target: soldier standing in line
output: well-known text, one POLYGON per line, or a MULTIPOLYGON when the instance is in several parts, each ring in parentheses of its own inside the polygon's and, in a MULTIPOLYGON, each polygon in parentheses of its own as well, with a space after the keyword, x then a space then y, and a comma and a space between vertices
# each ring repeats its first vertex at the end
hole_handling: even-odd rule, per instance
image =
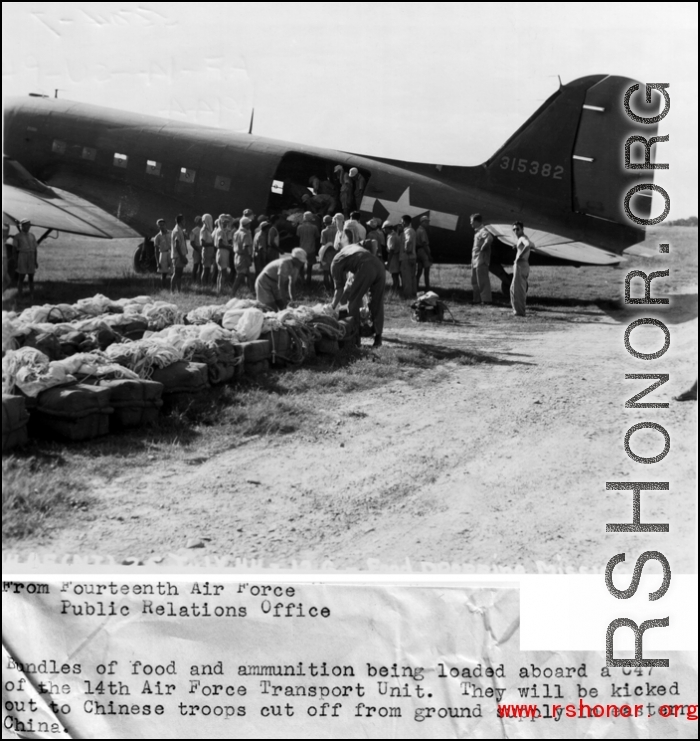
POLYGON ((402 234, 403 253, 402 258, 401 269, 404 297, 406 299, 414 299, 417 293, 416 284, 417 265, 416 246, 416 232, 412 226, 412 221, 410 215, 403 215, 402 220, 403 229, 402 234))
POLYGON ((198 282, 201 278, 202 272, 202 247, 200 237, 201 233, 202 217, 198 215, 194 220, 195 225, 191 231, 189 237, 190 244, 192 248, 193 265, 192 278, 194 283, 198 282))
POLYGON ((239 288, 246 282, 251 292, 255 293, 255 272, 253 254, 253 241, 250 229, 252 222, 251 218, 245 216, 240 219, 239 227, 233 236, 234 265, 236 270, 236 277, 233 286, 233 295, 235 296, 239 288))
POLYGON ((26 275, 28 285, 30 298, 33 298, 34 292, 34 275, 38 267, 38 244, 35 236, 31 232, 31 223, 29 219, 24 219, 19 222, 20 230, 14 239, 15 246, 18 296, 22 296, 24 280, 26 275))
POLYGON ((179 293, 182 289, 182 278, 188 259, 187 243, 184 231, 184 215, 178 214, 176 218, 176 224, 172 232, 171 239, 171 260, 173 268, 173 272, 171 280, 171 292, 177 290, 179 293))
POLYGON ((154 238, 154 246, 157 265, 157 272, 161 274, 161 281, 164 287, 167 283, 171 270, 171 236, 165 224, 165 220, 161 218, 156 222, 160 232, 154 238))
POLYGON ((217 285, 217 293, 221 294, 224 286, 230 283, 232 258, 232 246, 231 242, 232 234, 230 227, 230 217, 226 214, 221 214, 218 220, 218 226, 214 233, 217 250, 216 257, 216 264, 218 268, 217 285))
POLYGON ((216 253, 216 249, 214 239, 213 218, 211 214, 204 214, 202 218, 202 227, 199 234, 199 237, 202 250, 202 261, 203 269, 201 279, 202 286, 208 286, 212 278, 212 269, 215 263, 216 253))
POLYGON ((261 221, 253 239, 253 253, 256 275, 259 275, 262 270, 270 261, 268 242, 270 229, 270 223, 266 220, 261 221))
POLYGON ((312 281, 312 270, 318 248, 320 236, 313 212, 308 211, 303 214, 303 222, 297 228, 296 234, 299 240, 299 246, 307 253, 306 270, 306 282, 309 287, 312 281))
POLYGON ((400 238, 391 222, 387 220, 383 223, 382 228, 386 238, 387 248, 387 260, 386 269, 391 274, 392 280, 392 290, 398 294, 401 289, 400 277, 401 265, 400 261, 401 253, 401 245, 400 238))
POLYGON ((416 286, 419 287, 421 274, 425 273, 425 290, 430 292, 430 268, 432 264, 432 258, 429 243, 429 238, 427 228, 429 225, 429 217, 426 215, 421 217, 419 226, 416 231, 417 265, 416 286))

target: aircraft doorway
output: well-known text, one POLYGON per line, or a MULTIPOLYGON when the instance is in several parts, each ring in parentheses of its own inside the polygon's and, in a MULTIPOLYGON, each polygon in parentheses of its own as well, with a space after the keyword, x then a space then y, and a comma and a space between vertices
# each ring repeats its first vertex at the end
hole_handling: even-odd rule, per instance
MULTIPOLYGON (((352 161, 341 163, 337 161, 296 152, 288 152, 282 158, 273 179, 268 204, 269 212, 287 217, 306 211, 313 211, 319 216, 330 215, 343 210, 343 201, 341 197, 341 179, 335 169, 340 165, 343 169, 342 177, 347 178, 353 165, 352 161)), ((372 174, 363 167, 357 168, 360 179, 360 191, 356 194, 355 186, 351 188, 353 196, 359 195, 358 202, 354 202, 352 210, 360 210, 362 195, 372 174)))

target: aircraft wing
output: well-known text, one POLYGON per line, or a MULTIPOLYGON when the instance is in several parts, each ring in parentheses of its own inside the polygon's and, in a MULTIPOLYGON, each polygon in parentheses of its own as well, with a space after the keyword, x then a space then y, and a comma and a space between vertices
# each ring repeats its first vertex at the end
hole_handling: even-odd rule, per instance
MULTIPOLYGON (((567 261, 577 265, 593 265, 608 266, 618 264, 621 260, 620 255, 608 251, 583 242, 570 240, 549 232, 527 229, 527 235, 534 244, 533 251, 551 257, 567 261)), ((517 241, 512 232, 512 224, 489 224, 489 230, 503 242, 514 247, 517 241)))
POLYGON ((140 237, 138 233, 115 217, 85 200, 66 191, 49 187, 34 178, 16 161, 4 156, 3 167, 3 222, 14 225, 23 219, 29 219, 34 226, 58 231, 101 238, 140 237))

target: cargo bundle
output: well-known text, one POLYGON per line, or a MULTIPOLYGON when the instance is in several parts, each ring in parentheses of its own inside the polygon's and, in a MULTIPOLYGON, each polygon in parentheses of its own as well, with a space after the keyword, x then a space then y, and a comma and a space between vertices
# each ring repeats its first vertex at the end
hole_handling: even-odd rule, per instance
POLYGON ((267 372, 271 365, 301 364, 317 353, 337 353, 343 344, 354 342, 357 330, 351 319, 338 319, 337 313, 326 305, 291 307, 275 313, 253 300, 233 299, 226 304, 197 307, 184 316, 176 305, 142 296, 114 301, 100 294, 71 304, 32 306, 19 314, 2 312, 3 452, 25 443, 28 435, 73 441, 86 440, 112 432, 155 424, 160 412, 195 405, 212 386, 231 382, 242 376, 267 372))

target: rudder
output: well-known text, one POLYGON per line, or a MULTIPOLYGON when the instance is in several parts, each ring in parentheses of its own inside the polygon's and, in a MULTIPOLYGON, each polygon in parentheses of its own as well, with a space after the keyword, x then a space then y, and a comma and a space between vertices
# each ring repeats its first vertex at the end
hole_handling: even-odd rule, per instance
MULTIPOLYGON (((641 182, 653 182, 653 170, 630 170, 624 168, 624 144, 629 135, 640 134, 648 138, 656 134, 657 125, 636 125, 625 113, 623 102, 625 91, 636 81, 618 76, 594 75, 575 80, 556 91, 508 140, 484 165, 486 187, 502 192, 514 192, 524 204, 540 203, 547 208, 566 213, 575 213, 632 226, 623 209, 624 196, 630 188, 641 182)), ((641 218, 648 217, 651 206, 650 192, 633 196, 632 211, 641 218)))

